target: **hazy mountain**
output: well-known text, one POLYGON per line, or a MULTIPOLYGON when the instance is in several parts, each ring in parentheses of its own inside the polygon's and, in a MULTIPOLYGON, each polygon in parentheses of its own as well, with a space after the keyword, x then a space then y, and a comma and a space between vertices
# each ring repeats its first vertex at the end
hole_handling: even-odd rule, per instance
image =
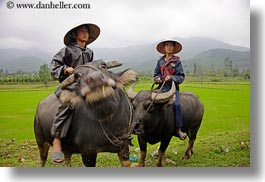
POLYGON ((52 58, 52 54, 47 52, 36 49, 25 50, 19 49, 0 49, 0 69, 6 70, 10 73, 14 73, 18 71, 29 72, 35 72, 39 70, 41 64, 48 63, 50 62, 52 58))
POLYGON ((195 62, 197 66, 199 65, 203 67, 205 69, 213 68, 217 70, 219 69, 219 70, 224 68, 224 61, 227 57, 228 58, 232 61, 232 69, 236 68, 240 71, 248 69, 250 69, 250 52, 248 51, 242 51, 244 52, 225 49, 212 49, 214 50, 209 50, 201 53, 196 56, 192 59, 186 60, 182 62, 187 72, 188 70, 192 72, 194 68, 194 64, 195 62))
MULTIPOLYGON (((135 69, 141 71, 148 71, 153 70, 155 65, 161 54, 156 51, 156 43, 147 45, 130 46, 123 48, 110 49, 106 48, 99 48, 93 49, 97 58, 103 58, 104 60, 108 60, 115 59, 120 61, 124 63, 123 68, 130 68, 135 69)), ((219 48, 221 49, 225 49, 239 52, 244 51, 248 51, 251 49, 244 47, 231 45, 214 39, 195 37, 190 38, 173 38, 178 41, 182 43, 183 50, 178 54, 182 61, 188 60, 192 59, 199 54, 206 51, 219 48)))
POLYGON ((0 49, 0 64, 7 63, 7 62, 16 58, 23 57, 31 56, 40 57, 38 58, 48 61, 46 62, 50 61, 53 55, 53 54, 42 50, 36 49, 24 49, 26 50, 20 49, 0 49))
POLYGON ((227 49, 237 51, 249 51, 249 48, 244 47, 240 46, 236 46, 229 44, 216 40, 208 38, 207 38, 194 37, 185 39, 181 38, 176 38, 177 41, 178 39, 181 43, 182 41, 183 48, 180 54, 183 59, 185 60, 193 58, 197 55, 205 51, 214 49, 218 48, 223 49, 227 49))
MULTIPOLYGON (((117 60, 123 63, 123 66, 118 69, 130 68, 135 69, 141 71, 148 71, 153 70, 155 65, 157 61, 161 55, 156 51, 156 43, 152 44, 140 45, 135 45, 122 48, 91 48, 95 54, 95 59, 112 60, 117 60)), ((24 71, 32 70, 33 71, 38 71, 41 64, 45 63, 49 63, 54 55, 58 50, 55 50, 54 53, 51 53, 36 49, 29 50, 11 49, 0 49, 0 69, 8 70, 9 72, 24 71)), ((206 56, 213 56, 216 52, 211 52, 213 55, 209 54, 206 54, 207 51, 217 49, 224 49, 234 51, 235 54, 240 54, 240 52, 249 52, 249 48, 231 45, 217 40, 206 38, 197 37, 187 38, 180 38, 176 37, 175 39, 179 41, 183 46, 182 51, 178 54, 183 62, 188 61, 186 62, 190 64, 195 59, 202 59, 203 53, 205 57, 206 56)), ((223 52, 224 55, 229 52, 223 52)), ((222 59, 222 55, 221 57, 218 59, 222 59)))
POLYGON ((41 65, 45 63, 47 63, 46 62, 38 57, 30 56, 28 57, 23 57, 15 58, 7 62, 9 63, 5 64, 1 64, 1 69, 9 71, 7 72, 9 73, 15 73, 19 71, 24 72, 35 72, 39 71, 41 65))
MULTIPOLYGON (((154 57, 156 59, 158 58, 160 54, 156 51, 156 43, 153 44, 143 45, 136 45, 130 46, 123 48, 95 48, 93 49, 95 53, 96 57, 100 58, 109 59, 121 58, 123 63, 124 62, 128 62, 130 61, 125 58, 128 58, 133 59, 135 56, 135 61, 133 62, 140 62, 140 61, 136 59, 138 57, 144 58, 146 59, 154 57)), ((191 38, 173 38, 181 42, 182 46, 182 51, 178 54, 181 58, 186 60, 187 59, 193 58, 197 55, 205 51, 217 48, 228 49, 238 51, 249 51, 249 48, 238 46, 236 46, 229 44, 217 40, 206 38, 195 37, 191 38)))

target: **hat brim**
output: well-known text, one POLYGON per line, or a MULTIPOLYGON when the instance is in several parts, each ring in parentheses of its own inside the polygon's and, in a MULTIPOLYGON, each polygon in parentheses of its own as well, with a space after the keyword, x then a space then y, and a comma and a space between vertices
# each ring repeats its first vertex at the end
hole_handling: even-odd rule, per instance
POLYGON ((178 42, 172 39, 167 39, 162 41, 161 41, 158 43, 156 48, 158 52, 160 52, 162 54, 166 54, 165 51, 165 43, 168 42, 173 42, 175 45, 173 52, 173 54, 175 54, 181 51, 182 49, 182 45, 178 42))
POLYGON ((76 26, 67 32, 65 36, 64 37, 64 44, 67 46, 71 44, 71 40, 70 35, 71 37, 71 32, 82 26, 87 26, 89 29, 89 37, 87 41, 86 40, 86 45, 90 44, 97 39, 100 33, 100 29, 97 25, 90 23, 83 23, 85 24, 80 24, 76 26))

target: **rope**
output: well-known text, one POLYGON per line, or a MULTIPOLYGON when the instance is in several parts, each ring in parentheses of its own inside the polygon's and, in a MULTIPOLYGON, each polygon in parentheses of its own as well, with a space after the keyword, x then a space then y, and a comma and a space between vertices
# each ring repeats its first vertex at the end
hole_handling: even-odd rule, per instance
POLYGON ((121 137, 117 137, 112 134, 111 132, 107 132, 105 128, 103 126, 101 121, 100 120, 96 120, 99 122, 101 129, 103 132, 103 133, 107 139, 108 139, 111 144, 117 147, 119 147, 123 144, 126 139, 127 141, 132 139, 130 135, 132 134, 133 130, 134 126, 133 128, 132 119, 132 111, 133 113, 132 109, 129 99, 125 93, 123 89, 122 92, 125 96, 127 100, 128 104, 129 102, 130 113, 129 124, 127 129, 128 133, 123 134, 121 137))
MULTIPOLYGON (((133 112, 132 109, 129 99, 123 89, 122 92, 125 96, 129 104, 130 112, 129 124, 127 129, 128 133, 124 134, 122 135, 124 136, 118 137, 114 136, 111 132, 107 132, 105 128, 103 126, 101 121, 99 120, 97 120, 100 126, 102 131, 105 136, 109 141, 111 144, 117 147, 120 147, 124 142, 124 140, 131 140, 131 135, 133 131, 132 116, 133 115, 132 112, 133 112)), ((87 65, 79 65, 73 70, 75 71, 81 67, 86 67, 91 68, 95 70, 99 71, 99 69, 93 66, 87 65)))
POLYGON ((132 121, 133 110, 131 105, 130 102, 130 101, 128 97, 124 90, 122 90, 122 91, 126 98, 128 103, 129 103, 130 112, 130 116, 128 130, 128 135, 131 135, 133 131, 134 128, 132 124, 133 124, 132 121))
MULTIPOLYGON (((147 113, 153 104, 156 98, 163 88, 165 84, 166 81, 164 79, 163 83, 156 94, 152 101, 149 105, 142 117, 143 119, 144 117, 147 113)), ((151 88, 153 91, 153 88, 155 83, 154 82, 151 88)))

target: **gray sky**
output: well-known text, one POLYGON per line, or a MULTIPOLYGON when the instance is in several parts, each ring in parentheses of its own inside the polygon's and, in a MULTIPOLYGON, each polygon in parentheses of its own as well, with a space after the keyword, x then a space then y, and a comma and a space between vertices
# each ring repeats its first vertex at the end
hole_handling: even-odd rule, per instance
MULTIPOLYGON (((42 48, 50 52, 55 52, 64 46, 62 41, 63 37, 68 30, 79 23, 86 22, 96 23, 101 29, 101 33, 98 39, 89 46, 94 47, 121 47, 138 44, 143 44, 154 43, 164 38, 179 37, 185 38, 189 37, 200 36, 212 38, 232 44, 236 45, 250 47, 250 9, 249 0, 91 0, 87 1, 81 0, 64 0, 64 3, 90 3, 90 9, 62 9, 50 9, 46 10, 34 9, 8 9, 5 4, 10 0, 0 0, 0 20, 1 24, 0 35, 0 48, 28 48, 35 47, 40 49, 42 48)), ((40 1, 28 0, 18 0, 14 3, 37 3, 40 1)), ((58 3, 63 0, 39 0, 43 3, 50 3, 48 2, 58 3)))

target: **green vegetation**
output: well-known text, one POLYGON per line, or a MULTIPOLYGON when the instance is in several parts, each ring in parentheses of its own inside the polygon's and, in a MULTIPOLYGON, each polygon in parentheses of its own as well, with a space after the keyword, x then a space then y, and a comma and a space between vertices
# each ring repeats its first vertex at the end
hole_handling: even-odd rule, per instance
POLYGON ((55 90, 56 86, 53 86, 45 89, 43 84, 30 84, 8 85, 0 85, 0 96, 1 100, 0 107, 0 127, 1 131, 0 134, 0 138, 10 138, 25 139, 34 138, 33 131, 33 123, 34 115, 38 102, 44 98, 55 90))
MULTIPOLYGON (((170 163, 165 162, 165 167, 227 167, 225 166, 243 167, 250 166, 250 84, 249 80, 220 78, 217 82, 212 82, 212 78, 208 77, 201 81, 194 77, 188 77, 181 86, 181 91, 187 91, 195 93, 205 105, 205 113, 201 127, 198 133, 197 139, 194 145, 194 154, 190 160, 180 161, 188 144, 188 140, 182 141, 174 137, 171 142, 164 157, 174 161, 170 163)), ((33 84, 8 84, 0 85, 0 96, 1 100, 0 107, 0 166, 27 167, 39 167, 39 160, 38 149, 34 138, 33 125, 34 115, 38 102, 54 91, 57 84, 55 83, 49 83, 47 89, 43 84, 37 83, 33 84)), ((120 166, 117 154, 105 153, 99 153, 97 163, 97 167, 120 166)), ((157 148, 159 144, 149 145, 146 162, 146 167, 155 167, 157 159, 150 156, 157 148)), ((135 88, 136 91, 143 90, 150 90, 152 83, 152 78, 141 78, 135 88)), ((72 163, 74 167, 83 166, 80 155, 74 154, 72 163)), ((134 150, 138 147, 136 135, 133 135, 133 142, 134 146, 130 148, 131 156, 135 154, 139 156, 139 152, 134 150)), ((47 162, 47 167, 55 167, 50 162, 50 155, 47 162)))
POLYGON ((23 82, 24 83, 41 82, 45 84, 47 88, 49 82, 53 80, 49 69, 48 64, 45 63, 41 65, 38 73, 34 73, 18 71, 14 74, 9 74, 8 71, 4 72, 3 69, 0 69, 0 84, 7 83, 19 83, 23 82))

